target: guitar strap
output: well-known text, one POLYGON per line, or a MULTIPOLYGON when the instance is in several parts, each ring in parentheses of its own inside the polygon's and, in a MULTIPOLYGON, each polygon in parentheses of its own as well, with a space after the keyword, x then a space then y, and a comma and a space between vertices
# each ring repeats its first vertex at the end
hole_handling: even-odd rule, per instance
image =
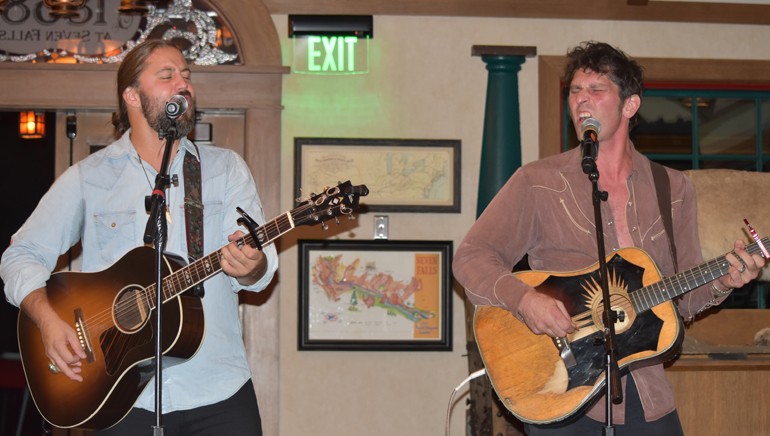
MULTIPOLYGON (((184 200, 185 219, 188 254, 188 261, 192 263, 203 256, 203 207, 201 189, 201 167, 199 158, 186 150, 183 164, 184 186, 185 195, 184 200)), ((192 294, 202 298, 204 295, 203 281, 191 289, 192 294)), ((201 152, 193 142, 199 157, 201 152)))
POLYGON ((650 160, 653 179, 656 190, 659 208, 665 231, 668 237, 670 252, 673 262, 675 272, 678 272, 678 266, 676 250, 673 237, 673 230, 672 217, 671 200, 670 181, 667 172, 664 166, 650 160))

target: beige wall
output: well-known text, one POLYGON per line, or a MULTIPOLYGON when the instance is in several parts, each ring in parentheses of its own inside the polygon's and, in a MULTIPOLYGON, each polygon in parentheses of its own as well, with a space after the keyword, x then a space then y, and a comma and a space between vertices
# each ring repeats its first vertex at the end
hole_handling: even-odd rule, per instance
MULTIPOLYGON (((390 239, 452 239, 457 246, 474 219, 487 70, 480 58, 470 56, 471 45, 536 46, 539 55, 563 55, 568 48, 586 39, 603 40, 619 46, 633 56, 726 59, 770 59, 770 26, 547 20, 375 16, 369 75, 343 77, 288 75, 284 76, 281 167, 282 210, 293 208, 293 138, 302 136, 335 137, 458 139, 462 140, 462 214, 416 214, 390 213, 390 239)), ((453 389, 467 376, 463 304, 456 289, 454 301, 453 352, 339 352, 297 351, 297 238, 372 239, 374 214, 360 215, 356 224, 323 232, 299 230, 281 241, 280 357, 280 435, 442 435, 447 405, 453 389)), ((551 123, 558 129, 558 120, 538 120, 537 59, 529 58, 519 75, 523 153, 524 163, 537 158, 538 122, 551 123)), ((291 46, 287 34, 287 16, 275 15, 274 20, 282 44, 284 65, 291 65, 291 46)), ((456 398, 451 423, 451 435, 464 435, 465 397, 456 398)))

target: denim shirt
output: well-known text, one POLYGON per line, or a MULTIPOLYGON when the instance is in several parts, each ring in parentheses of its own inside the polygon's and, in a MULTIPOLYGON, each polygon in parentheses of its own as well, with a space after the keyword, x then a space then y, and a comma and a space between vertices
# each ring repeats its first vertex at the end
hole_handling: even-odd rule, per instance
MULTIPOLYGON (((454 277, 465 287, 467 299, 475 305, 499 306, 517 314, 520 299, 531 288, 511 273, 513 267, 526 253, 532 270, 565 272, 582 270, 597 262, 596 231, 593 212, 591 183, 580 167, 580 149, 576 148, 564 153, 527 164, 514 173, 486 208, 459 246, 453 260, 454 277)), ((664 277, 674 274, 674 265, 661 217, 649 160, 634 149, 632 157, 632 171, 627 181, 628 197, 625 216, 634 245, 648 253, 664 277)), ((679 272, 703 263, 698 233, 696 196, 693 183, 681 172, 669 169, 673 229, 679 272)), ((675 409, 673 391, 665 377, 662 364, 631 370, 633 379, 637 386, 647 421, 654 421, 675 409)), ((726 297, 715 299, 707 286, 702 286, 673 301, 681 316, 688 320, 707 307, 721 303, 726 297)), ((609 255, 621 248, 609 204, 603 201, 601 207, 603 222, 605 252, 609 255)), ((604 395, 587 411, 590 417, 600 421, 604 420, 604 395)), ((613 405, 613 415, 617 424, 624 423, 625 404, 613 405)))
MULTIPOLYGON (((130 129, 119 140, 72 166, 57 179, 20 230, 12 238, 11 245, 3 255, 0 269, 7 300, 17 306, 29 293, 45 285, 60 256, 79 241, 82 245, 82 272, 101 271, 111 266, 130 250, 142 246, 148 215, 145 209, 145 198, 153 189, 156 172, 150 165, 142 162, 129 137, 130 129)), ((238 310, 238 290, 262 291, 270 282, 279 264, 275 246, 269 244, 263 247, 267 260, 267 273, 255 284, 245 287, 224 273, 217 274, 205 282, 203 305, 205 317, 204 339, 198 352, 189 361, 164 369, 163 377, 163 413, 189 409, 224 400, 236 392, 251 376, 244 347, 238 310)), ((169 165, 169 174, 178 176, 178 184, 169 187, 165 193, 170 215, 166 251, 187 259, 187 243, 185 229, 183 159, 185 151, 194 154, 201 161, 202 197, 204 208, 204 256, 228 244, 227 236, 236 230, 246 230, 238 225, 236 207, 240 207, 261 225, 265 220, 260 200, 251 173, 242 158, 231 150, 210 146, 195 146, 185 137, 169 165)), ((154 410, 154 380, 151 380, 135 405, 150 410, 154 410)))

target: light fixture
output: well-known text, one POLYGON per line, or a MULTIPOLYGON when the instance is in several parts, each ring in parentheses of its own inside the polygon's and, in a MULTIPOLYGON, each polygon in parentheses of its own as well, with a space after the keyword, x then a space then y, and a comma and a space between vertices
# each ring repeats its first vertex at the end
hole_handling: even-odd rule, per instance
POLYGON ((79 9, 84 6, 87 0, 44 0, 45 5, 49 8, 49 13, 54 16, 63 17, 79 17, 79 9))
POLYGON ((45 135, 45 117, 44 113, 37 113, 33 111, 23 111, 20 113, 19 130, 20 136, 25 139, 30 139, 43 138, 45 135))
POLYGON ((142 0, 121 0, 120 5, 118 8, 118 12, 128 14, 143 14, 149 10, 149 4, 153 2, 150 1, 142 0))

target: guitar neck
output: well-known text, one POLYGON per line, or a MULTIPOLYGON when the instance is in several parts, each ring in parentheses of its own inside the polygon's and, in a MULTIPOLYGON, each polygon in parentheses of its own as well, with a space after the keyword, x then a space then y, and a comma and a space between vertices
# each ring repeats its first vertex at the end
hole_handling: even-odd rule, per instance
MULTIPOLYGON (((723 255, 691 269, 663 279, 656 283, 631 292, 630 296, 635 309, 639 313, 684 294, 722 276, 727 274, 730 265, 725 256, 723 255)), ((762 256, 762 250, 756 242, 745 247, 748 253, 762 256)), ((760 239, 765 246, 770 246, 770 237, 760 239)))
MULTIPOLYGON (((222 269, 221 264, 222 248, 192 263, 169 274, 162 279, 163 301, 167 301, 219 273, 222 269)), ((287 212, 257 228, 255 234, 260 241, 261 246, 271 243, 276 239, 294 228, 295 224, 291 212, 287 212)), ((148 294, 152 297, 150 308, 155 309, 156 284, 147 287, 148 294)), ((241 241, 252 246, 256 246, 254 239, 250 233, 244 236, 241 241)))

